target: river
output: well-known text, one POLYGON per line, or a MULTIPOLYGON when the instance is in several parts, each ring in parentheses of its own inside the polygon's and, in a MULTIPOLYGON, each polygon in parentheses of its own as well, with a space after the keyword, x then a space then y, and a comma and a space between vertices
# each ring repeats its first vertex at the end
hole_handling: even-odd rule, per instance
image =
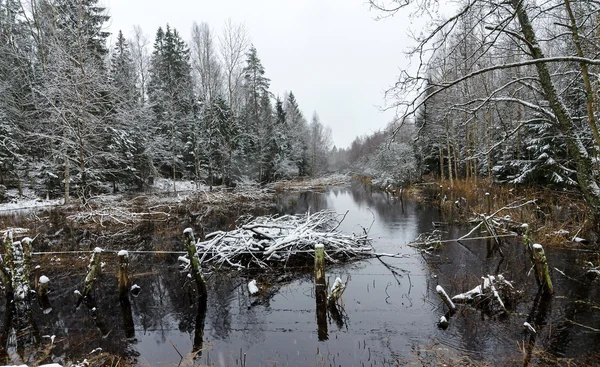
MULTIPOLYGON (((74 294, 85 274, 86 259, 83 255, 67 260, 56 255, 51 261, 57 266, 44 271, 50 275, 52 311, 46 314, 34 309, 35 332, 41 343, 17 348, 16 335, 3 335, 3 345, 9 346, 0 356, 0 364, 73 361, 93 358, 95 353, 105 352, 120 356, 139 366, 215 365, 220 366, 374 366, 421 365, 475 361, 484 365, 566 365, 569 360, 585 364, 596 359, 600 333, 593 330, 600 328, 600 294, 598 284, 582 276, 584 263, 592 255, 585 251, 570 249, 546 249, 556 291, 554 298, 537 297, 537 286, 519 240, 505 243, 503 258, 486 240, 445 243, 429 255, 408 244, 422 233, 434 230, 433 223, 446 221, 434 206, 371 191, 363 186, 348 188, 332 188, 322 192, 283 194, 277 200, 276 210, 282 214, 330 209, 347 215, 338 230, 348 233, 367 231, 377 252, 406 255, 401 258, 384 258, 386 265, 376 259, 328 267, 327 276, 331 283, 338 276, 349 283, 342 299, 343 314, 317 323, 314 287, 310 273, 299 276, 291 269, 272 286, 268 296, 253 297, 248 294, 247 283, 252 279, 262 280, 260 274, 232 277, 220 272, 207 275, 209 294, 206 313, 200 312, 175 256, 133 254, 130 259, 132 280, 142 288, 138 297, 131 297, 131 309, 124 308, 117 299, 115 277, 106 270, 96 289, 97 308, 75 307, 74 294), (482 275, 503 273, 521 294, 507 314, 489 313, 462 304, 446 330, 438 327, 439 318, 447 311, 434 290, 439 283, 451 294, 464 292, 480 284, 482 275), (526 320, 538 329, 534 338, 522 326, 526 320), (43 336, 56 336, 48 353, 49 338, 43 336)), ((469 231, 467 227, 443 226, 443 238, 457 238, 469 231)), ((154 235, 156 248, 160 246, 162 232, 154 235)))

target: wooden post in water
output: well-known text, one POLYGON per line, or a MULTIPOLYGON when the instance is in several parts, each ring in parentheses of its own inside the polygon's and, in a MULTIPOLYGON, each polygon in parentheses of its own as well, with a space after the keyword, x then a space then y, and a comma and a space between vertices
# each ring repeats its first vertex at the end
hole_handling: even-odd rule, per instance
POLYGON ((548 293, 552 295, 553 293, 553 287, 545 254, 542 244, 534 244, 532 247, 536 270, 541 283, 541 284, 548 293))
POLYGON ((8 254, 8 248, 6 244, 8 240, 8 234, 2 239, 1 239, 4 250, 5 256, 0 255, 0 280, 8 290, 11 284, 10 275, 8 272, 9 263, 8 265, 9 258, 8 254))
POLYGON ((2 241, 4 249, 4 256, 0 258, 2 260, 0 263, 0 278, 5 285, 7 293, 12 293, 12 280, 11 271, 13 259, 13 241, 12 232, 6 232, 2 241))
POLYGON ((49 278, 43 275, 38 278, 38 288, 36 289, 38 296, 38 302, 44 314, 48 314, 52 311, 52 307, 48 296, 49 288, 49 282, 50 282, 49 278))
POLYGON ((126 250, 120 250, 118 253, 118 290, 120 298, 128 298, 128 288, 129 284, 128 273, 128 266, 129 262, 128 253, 126 250))
POLYGON ((85 298, 91 294, 93 288, 94 282, 100 270, 100 255, 103 249, 96 247, 93 252, 88 265, 88 271, 84 283, 84 287, 83 298, 85 298))
POLYGON ((328 340, 327 315, 327 293, 325 277, 325 259, 324 244, 315 244, 315 282, 316 314, 318 330, 318 340, 323 341, 328 340))
POLYGON ((318 285, 325 285, 325 263, 324 244, 315 244, 315 283, 318 285))
POLYGON ((193 230, 190 228, 186 228, 183 233, 184 233, 184 245, 186 249, 190 261, 191 273, 195 280, 197 285, 198 293, 199 298, 206 300, 207 295, 207 291, 206 284, 201 272, 200 260, 196 254, 196 243, 194 237, 193 230))
POLYGON ((42 275, 39 279, 38 287, 37 292, 39 297, 46 297, 48 293, 49 283, 49 278, 44 275, 42 275))

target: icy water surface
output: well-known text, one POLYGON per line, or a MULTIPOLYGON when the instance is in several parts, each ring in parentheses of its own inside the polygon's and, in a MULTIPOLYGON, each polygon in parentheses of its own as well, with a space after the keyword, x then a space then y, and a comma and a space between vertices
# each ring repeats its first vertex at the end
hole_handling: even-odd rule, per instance
MULTIPOLYGON (((520 245, 504 245, 504 259, 484 241, 449 242, 430 256, 424 256, 416 249, 406 245, 421 233, 434 230, 432 222, 445 221, 434 207, 406 200, 400 201, 382 193, 373 193, 362 187, 330 189, 323 193, 288 194, 278 199, 277 210, 283 214, 328 209, 347 214, 339 231, 361 233, 367 228, 377 252, 406 254, 405 258, 384 258, 385 262, 397 269, 394 273, 377 259, 326 269, 330 282, 337 276, 350 281, 343 297, 343 313, 317 322, 314 288, 311 275, 288 274, 272 287, 269 296, 250 297, 246 285, 251 278, 233 277, 219 272, 208 276, 209 294, 206 311, 198 307, 185 273, 180 272, 176 255, 131 255, 131 278, 143 291, 127 305, 119 303, 114 265, 108 259, 95 291, 96 305, 75 307, 74 289, 80 289, 87 262, 85 257, 69 259, 54 256, 52 270, 43 269, 51 279, 51 311, 44 315, 38 305, 34 307, 34 334, 42 344, 29 343, 23 351, 15 348, 18 335, 1 334, 2 346, 10 346, 0 351, 0 364, 82 360, 102 351, 125 357, 141 366, 215 365, 220 366, 367 366, 426 365, 431 361, 467 359, 494 365, 566 365, 570 362, 593 365, 600 337, 600 303, 599 284, 582 277, 583 262, 591 256, 586 252, 570 250, 547 250, 548 259, 553 271, 556 293, 554 298, 537 297, 537 288, 520 245), (451 294, 463 292, 479 285, 481 275, 503 273, 523 294, 509 315, 492 315, 464 306, 452 317, 448 329, 442 330, 436 324, 446 310, 435 292, 436 285, 441 284, 451 294), (521 326, 527 320, 539 330, 536 338, 527 334, 521 326), (45 335, 55 335, 53 346, 45 335)), ((447 226, 444 238, 457 238, 468 230, 447 226)), ((162 233, 156 233, 154 246, 160 248, 162 233)), ((1 330, 6 330, 7 320, 3 318, 1 330)))

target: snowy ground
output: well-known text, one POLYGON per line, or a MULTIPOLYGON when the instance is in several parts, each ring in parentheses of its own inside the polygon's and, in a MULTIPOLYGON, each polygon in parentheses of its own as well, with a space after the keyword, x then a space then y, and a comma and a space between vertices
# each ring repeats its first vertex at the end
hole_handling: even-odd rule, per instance
POLYGON ((5 203, 0 203, 0 213, 3 212, 18 210, 31 209, 50 206, 54 206, 59 205, 63 203, 62 199, 45 200, 37 196, 32 190, 25 188, 23 191, 23 197, 18 199, 18 191, 15 189, 8 190, 8 195, 13 198, 9 202, 5 203))
MULTIPOLYGON (((305 179, 301 180, 283 181, 272 184, 262 188, 257 184, 248 180, 244 180, 240 182, 234 191, 239 192, 246 192, 255 190, 260 191, 264 189, 273 188, 277 190, 312 190, 327 186, 337 186, 346 184, 351 180, 350 176, 344 175, 333 175, 322 177, 305 179)), ((26 188, 23 193, 23 197, 19 199, 17 189, 8 190, 8 195, 13 198, 8 203, 0 203, 0 213, 13 211, 34 209, 38 208, 55 206, 63 204, 63 199, 46 200, 37 196, 32 190, 26 188)), ((160 199, 156 198, 155 202, 179 202, 187 198, 192 194, 205 193, 209 196, 210 187, 203 183, 198 185, 194 182, 189 180, 175 180, 177 197, 168 197, 160 199)), ((157 194, 173 194, 173 180, 164 178, 157 178, 154 183, 151 192, 157 194)), ((122 194, 108 194, 95 197, 93 199, 101 203, 117 202, 122 199, 122 194)), ((216 185, 210 196, 217 196, 222 187, 216 185)))

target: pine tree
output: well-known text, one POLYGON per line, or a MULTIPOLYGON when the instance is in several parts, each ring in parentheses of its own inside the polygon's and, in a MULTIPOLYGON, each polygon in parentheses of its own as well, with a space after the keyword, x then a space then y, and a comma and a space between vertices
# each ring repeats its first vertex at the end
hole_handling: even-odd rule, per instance
POLYGON ((31 95, 31 64, 29 52, 32 48, 32 43, 28 35, 21 9, 16 1, 9 0, 4 3, 0 2, 0 92, 1 96, 0 101, 0 184, 17 187, 21 196, 23 181, 31 164, 30 159, 31 147, 27 141, 27 135, 29 128, 29 124, 33 122, 34 114, 31 95))
POLYGON ((307 124, 294 95, 291 91, 286 98, 284 109, 286 114, 286 129, 290 135, 289 140, 291 143, 289 149, 290 160, 296 165, 299 176, 304 176, 309 174, 308 141, 309 137, 307 124))
POLYGON ((108 18, 103 12, 105 8, 97 7, 97 0, 83 0, 76 3, 65 0, 60 0, 52 3, 45 1, 40 1, 36 24, 40 25, 38 45, 45 50, 43 54, 44 60, 39 88, 36 88, 36 103, 45 123, 40 136, 44 138, 54 160, 62 163, 65 203, 69 202, 72 181, 75 185, 78 195, 84 199, 92 192, 100 189, 104 173, 103 164, 111 153, 105 150, 107 117, 110 107, 109 86, 105 64, 107 32, 102 31, 104 23, 108 18))
POLYGON ((259 181, 263 180, 265 159, 264 154, 266 141, 266 137, 262 135, 269 130, 267 126, 271 123, 270 118, 271 114, 270 107, 270 102, 267 103, 269 96, 269 89, 270 80, 265 77, 265 71, 263 65, 258 57, 256 48, 252 45, 247 55, 246 66, 244 69, 244 87, 246 94, 246 103, 244 121, 244 145, 243 149, 247 165, 250 169, 247 173, 259 172, 257 176, 259 181))
POLYGON ((117 181, 122 181, 127 184, 135 183, 138 188, 142 188, 145 181, 153 172, 151 157, 146 148, 150 139, 147 128, 140 128, 148 124, 141 101, 141 94, 137 89, 138 79, 130 48, 121 31, 119 31, 117 39, 111 59, 110 70, 111 96, 110 124, 107 125, 107 141, 106 146, 115 154, 106 164, 108 178, 112 179, 114 187, 117 181))
MULTIPOLYGON (((194 114, 194 98, 192 88, 192 81, 189 60, 189 50, 176 29, 172 29, 167 25, 165 33, 160 27, 157 32, 150 67, 148 90, 149 101, 154 114, 155 130, 157 154, 156 160, 162 172, 167 173, 174 179, 186 174, 186 167, 194 166, 192 163, 184 161, 185 147, 189 147, 194 114)), ((186 154, 189 158, 189 148, 186 154)))

